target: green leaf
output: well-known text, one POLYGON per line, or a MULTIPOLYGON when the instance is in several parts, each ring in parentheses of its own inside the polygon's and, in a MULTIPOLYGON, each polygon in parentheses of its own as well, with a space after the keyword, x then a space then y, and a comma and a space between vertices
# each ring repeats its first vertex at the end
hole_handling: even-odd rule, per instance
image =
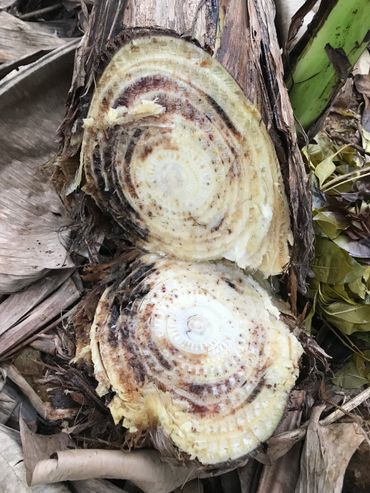
POLYGON ((314 173, 318 179, 320 187, 322 187, 322 186, 327 179, 332 175, 336 168, 336 167, 333 161, 333 156, 331 156, 320 162, 316 167, 314 171, 314 173))
POLYGON ((342 284, 352 282, 362 277, 364 271, 364 267, 353 259, 349 254, 337 246, 329 239, 316 237, 316 241, 315 258, 312 265, 313 270, 318 281, 330 284, 342 284))
POLYGON ((364 149, 367 154, 370 154, 370 132, 366 130, 364 129, 366 128, 361 127, 362 145, 364 149))
POLYGON ((317 212, 314 216, 313 220, 318 224, 320 228, 330 239, 334 239, 344 230, 348 227, 348 221, 340 214, 335 212, 322 210, 317 212))
POLYGON ((352 358, 345 366, 335 373, 335 376, 332 381, 336 385, 340 387, 353 389, 357 389, 369 383, 367 378, 361 375, 358 370, 352 358))
POLYGON ((302 153, 310 165, 310 167, 312 170, 324 159, 320 145, 316 144, 308 144, 308 145, 302 148, 302 153))
POLYGON ((326 320, 334 326, 341 330, 344 333, 348 335, 358 331, 370 331, 370 305, 358 304, 353 305, 343 302, 336 302, 326 306, 321 305, 321 309, 324 311, 326 320))
POLYGON ((365 281, 364 278, 360 278, 348 284, 348 287, 352 293, 364 301, 368 292, 367 286, 365 281))
POLYGON ((370 304, 366 305, 360 304, 350 305, 344 302, 336 302, 325 308, 326 312, 333 316, 336 316, 342 319, 352 323, 363 324, 367 324, 369 331, 370 329, 370 304))
POLYGON ((356 155, 357 157, 356 150, 350 145, 347 146, 341 150, 340 155, 341 160, 345 162, 351 166, 357 167, 359 164, 356 160, 356 155))
POLYGON ((320 302, 325 305, 342 300, 347 303, 351 305, 356 305, 356 300, 352 299, 350 295, 343 284, 332 285, 324 284, 320 284, 320 302))
MULTIPOLYGON (((335 144, 325 131, 319 131, 315 137, 315 141, 316 141, 320 149, 322 154, 320 155, 322 156, 320 160, 321 161, 326 158, 332 156, 336 154, 337 148, 335 144)), ((319 163, 318 161, 317 164, 319 163)))
POLYGON ((368 350, 364 351, 361 355, 360 353, 356 353, 353 355, 353 359, 355 363, 358 373, 369 381, 370 379, 370 351, 368 350))
POLYGON ((356 345, 362 345, 360 346, 366 349, 370 349, 370 332, 358 332, 354 334, 353 333, 352 339, 356 345))

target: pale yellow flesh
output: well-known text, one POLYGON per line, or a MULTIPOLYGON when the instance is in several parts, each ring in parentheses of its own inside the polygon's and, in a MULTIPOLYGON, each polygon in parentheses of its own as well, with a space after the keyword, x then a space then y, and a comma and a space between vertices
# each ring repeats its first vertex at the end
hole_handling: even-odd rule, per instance
POLYGON ((128 283, 129 278, 121 283, 121 287, 109 288, 101 299, 91 331, 92 353, 100 395, 111 389, 116 393, 109 407, 116 422, 121 421, 132 433, 159 427, 181 451, 205 464, 216 464, 243 457, 272 435, 282 416, 288 396, 298 374, 298 361, 303 350, 297 340, 280 320, 278 311, 272 303, 269 294, 252 279, 230 264, 194 264, 163 259, 149 255, 143 258, 140 265, 154 264, 154 270, 139 285, 147 294, 138 297, 131 306, 131 310, 121 313, 113 328, 118 334, 117 343, 112 343, 110 321, 115 294, 128 283), (145 376, 144 381, 139 381, 134 370, 141 364, 145 376))
MULTIPOLYGON (((85 124, 85 129, 81 155, 81 165, 85 172, 87 183, 86 190, 94 196, 100 206, 104 207, 107 199, 97 182, 92 156, 94 150, 114 145, 112 136, 106 141, 107 130, 120 135, 115 141, 114 164, 117 176, 114 186, 119 186, 125 199, 136 213, 132 220, 141 228, 147 230, 147 237, 137 242, 149 251, 174 255, 178 258, 195 261, 225 258, 236 262, 239 266, 259 270, 266 276, 281 273, 289 259, 288 246, 291 236, 288 207, 282 184, 280 169, 272 143, 258 112, 248 101, 235 81, 218 62, 192 43, 168 36, 147 36, 126 44, 116 53, 98 82, 85 124), (154 76, 164 82, 155 88, 147 84, 124 105, 113 105, 120 95, 129 93, 130 85, 154 76), (133 133, 138 129, 142 132, 134 146, 131 159, 126 158, 133 133), (170 101, 176 101, 176 109, 171 108, 170 101)), ((110 196, 116 193, 107 185, 111 171, 102 164, 101 175, 110 196)), ((127 211, 115 208, 112 214, 118 220, 127 216, 127 211)))

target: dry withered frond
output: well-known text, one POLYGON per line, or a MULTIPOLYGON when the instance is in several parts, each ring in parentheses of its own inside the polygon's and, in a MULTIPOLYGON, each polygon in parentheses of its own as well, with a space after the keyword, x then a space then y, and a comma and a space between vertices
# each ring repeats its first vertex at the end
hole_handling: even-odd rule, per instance
POLYGON ((17 291, 46 274, 49 269, 60 269, 74 266, 67 252, 69 234, 65 228, 68 221, 61 200, 51 186, 47 176, 41 171, 41 167, 52 158, 56 151, 55 133, 64 109, 64 99, 68 90, 70 68, 75 47, 77 43, 73 41, 47 55, 0 85, 0 146, 2 150, 0 160, 0 206, 1 210, 0 229, 0 293, 7 293, 17 291))

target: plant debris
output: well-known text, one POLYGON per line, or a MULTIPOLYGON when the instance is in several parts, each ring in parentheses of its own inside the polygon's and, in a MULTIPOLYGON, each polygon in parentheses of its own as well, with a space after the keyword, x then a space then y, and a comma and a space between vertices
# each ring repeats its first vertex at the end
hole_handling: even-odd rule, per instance
POLYGON ((53 28, 44 23, 43 24, 27 23, 14 16, 5 12, 0 12, 0 72, 3 76, 20 65, 24 65, 26 60, 29 63, 36 60, 46 53, 58 47, 65 45, 68 40, 58 37, 55 33, 53 28))
POLYGON ((55 133, 63 113, 64 106, 63 102, 68 90, 73 52, 76 44, 73 40, 72 44, 59 48, 17 74, 0 83, 0 144, 2 151, 0 160, 0 206, 2 212, 0 222, 0 293, 8 293, 17 291, 43 276, 51 269, 69 268, 74 265, 67 252, 70 233, 66 228, 69 221, 59 196, 51 186, 49 178, 42 167, 54 157, 56 149, 55 133))
POLYGON ((370 345, 370 150, 366 148, 361 116, 366 109, 367 101, 367 84, 370 79, 369 66, 365 67, 366 74, 354 75, 354 82, 350 78, 330 111, 323 129, 303 151, 312 171, 313 213, 316 235, 315 257, 312 266, 315 276, 310 285, 310 294, 313 301, 312 309, 307 321, 307 326, 311 327, 314 314, 319 315, 326 325, 334 331, 341 342, 352 351, 353 355, 346 365, 341 364, 333 381, 340 387, 359 388, 370 381, 369 353, 370 345))

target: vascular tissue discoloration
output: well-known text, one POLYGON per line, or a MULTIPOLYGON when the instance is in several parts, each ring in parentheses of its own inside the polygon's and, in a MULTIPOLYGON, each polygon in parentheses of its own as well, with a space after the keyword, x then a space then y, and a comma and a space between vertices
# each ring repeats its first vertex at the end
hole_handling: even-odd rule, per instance
POLYGON ((148 251, 165 253, 182 259, 199 261, 225 258, 235 261, 239 266, 262 270, 265 275, 280 273, 289 260, 288 243, 290 236, 289 211, 283 188, 279 166, 272 143, 256 109, 245 97, 239 86, 218 62, 192 43, 167 35, 147 35, 121 44, 100 77, 85 122, 85 130, 81 156, 87 183, 86 189, 101 208, 111 215, 121 227, 125 238, 148 251), (273 253, 270 248, 271 241, 275 246, 273 253))
MULTIPOLYGON (((190 263, 146 254, 129 267, 123 279, 119 279, 102 298, 99 318, 94 321, 99 330, 98 358, 94 362, 98 380, 100 360, 110 377, 112 389, 117 395, 111 408, 114 418, 128 428, 134 428, 142 432, 153 427, 153 423, 167 435, 178 449, 206 464, 213 464, 236 459, 248 453, 271 435, 281 418, 287 397, 297 375, 301 347, 289 330, 279 319, 279 313, 271 303, 269 295, 252 279, 230 264, 190 263)), ((94 334, 92 330, 92 343, 95 348, 94 334)))

